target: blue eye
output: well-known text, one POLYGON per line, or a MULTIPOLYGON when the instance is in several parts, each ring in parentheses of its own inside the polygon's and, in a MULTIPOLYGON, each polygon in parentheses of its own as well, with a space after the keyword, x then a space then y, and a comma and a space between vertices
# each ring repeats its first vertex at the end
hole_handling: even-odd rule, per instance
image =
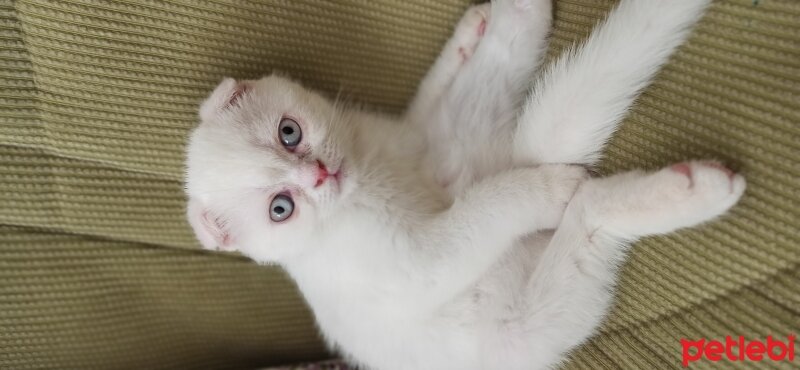
POLYGON ((301 141, 302 137, 302 132, 297 122, 292 119, 288 118, 284 118, 280 121, 279 128, 279 137, 282 144, 286 147, 291 149, 298 145, 301 141))
POLYGON ((290 196, 283 194, 277 194, 273 199, 270 205, 270 217, 272 221, 277 222, 281 222, 285 220, 291 216, 293 212, 294 208, 294 204, 292 199, 290 196))

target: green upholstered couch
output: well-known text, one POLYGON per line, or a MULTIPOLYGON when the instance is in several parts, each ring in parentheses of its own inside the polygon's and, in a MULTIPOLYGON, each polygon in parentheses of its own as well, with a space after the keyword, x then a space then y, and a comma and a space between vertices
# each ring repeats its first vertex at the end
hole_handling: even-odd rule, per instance
MULTIPOLYGON (((245 368, 328 358, 307 311, 292 284, 278 268, 260 267, 239 256, 200 251, 183 217, 182 164, 186 134, 196 122, 196 105, 222 77, 255 78, 279 69, 327 93, 342 91, 388 113, 401 111, 469 0, 278 0, 246 1, 0 0, 0 365, 1 369, 176 368, 245 368)), ((718 158, 746 175, 750 185, 741 203, 727 217, 709 225, 638 243, 623 271, 615 308, 598 335, 572 355, 565 368, 680 368, 680 338, 723 338, 727 335, 760 338, 800 331, 800 0, 719 0, 637 104, 608 148, 601 173, 637 167, 654 168, 685 158, 718 158)), ((606 0, 557 0, 551 58, 585 36, 614 2, 606 0)), ((764 365, 790 367, 790 363, 717 363, 698 361, 693 367, 764 365)))

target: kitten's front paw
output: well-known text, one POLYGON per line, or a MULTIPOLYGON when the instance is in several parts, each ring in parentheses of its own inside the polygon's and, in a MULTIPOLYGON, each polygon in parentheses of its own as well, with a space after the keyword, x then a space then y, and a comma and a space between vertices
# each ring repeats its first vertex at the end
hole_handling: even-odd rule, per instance
POLYGON ((485 4, 476 5, 469 8, 461 19, 456 27, 453 38, 455 42, 456 48, 462 64, 466 62, 471 57, 478 45, 485 32, 491 11, 490 3, 483 3, 485 4))

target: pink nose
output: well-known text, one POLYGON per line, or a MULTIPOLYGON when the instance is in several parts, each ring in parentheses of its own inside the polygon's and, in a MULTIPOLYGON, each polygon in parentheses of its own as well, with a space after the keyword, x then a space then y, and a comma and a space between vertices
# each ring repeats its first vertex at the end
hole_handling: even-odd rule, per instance
POLYGON ((317 160, 317 167, 315 188, 321 186, 330 175, 325 166, 321 161, 317 160))

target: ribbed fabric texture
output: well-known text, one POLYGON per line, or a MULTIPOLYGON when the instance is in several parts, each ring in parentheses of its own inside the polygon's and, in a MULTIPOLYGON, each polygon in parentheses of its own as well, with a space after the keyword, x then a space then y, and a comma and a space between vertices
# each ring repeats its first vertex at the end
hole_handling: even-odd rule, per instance
MULTIPOLYGON (((196 122, 196 107, 222 77, 254 78, 278 69, 329 94, 343 93, 387 112, 400 112, 469 1, 316 0, 270 1, 0 1, 0 279, 0 369, 62 368, 243 368, 326 358, 312 322, 293 285, 278 268, 258 267, 241 257, 200 252, 183 218, 182 166, 185 135, 196 122)), ((680 368, 681 337, 723 339, 727 335, 761 338, 800 332, 800 88, 800 2, 793 0, 717 0, 692 36, 644 94, 610 144, 600 172, 609 173, 632 168, 655 168, 687 158, 717 158, 745 174, 750 184, 743 200, 727 217, 705 226, 639 242, 623 268, 615 308, 598 335, 573 354, 565 368, 680 368)), ((551 59, 585 37, 614 2, 605 0, 557 0, 551 59)), ((692 368, 767 366, 791 368, 790 363, 717 363, 698 361, 692 368)))

